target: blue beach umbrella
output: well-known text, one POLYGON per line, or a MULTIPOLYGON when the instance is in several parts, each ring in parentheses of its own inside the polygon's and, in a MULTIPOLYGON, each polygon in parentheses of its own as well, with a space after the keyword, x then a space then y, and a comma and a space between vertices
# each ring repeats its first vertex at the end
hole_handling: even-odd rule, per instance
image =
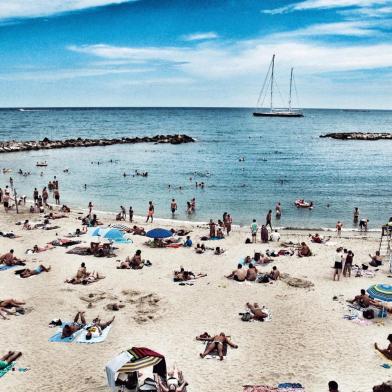
POLYGON ((100 227, 94 227, 89 230, 89 235, 94 237, 98 236, 102 236, 102 233, 101 233, 103 229, 100 227))
POLYGON ((375 299, 377 299, 384 302, 392 302, 392 285, 384 284, 377 284, 370 286, 367 290, 369 296, 375 299))
POLYGON ((155 239, 162 238, 167 238, 172 236, 174 234, 170 231, 165 229, 160 228, 156 228, 147 232, 146 235, 147 237, 155 239))

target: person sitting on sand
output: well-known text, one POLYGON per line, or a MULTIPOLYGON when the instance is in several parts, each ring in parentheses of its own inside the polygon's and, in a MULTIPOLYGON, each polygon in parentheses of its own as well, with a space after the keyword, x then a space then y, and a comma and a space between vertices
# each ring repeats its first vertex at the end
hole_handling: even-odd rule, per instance
POLYGON ((24 225, 23 223, 22 229, 27 230, 31 230, 32 228, 31 223, 30 225, 29 220, 25 220, 24 225))
POLYGON ((193 244, 191 239, 189 235, 188 237, 187 235, 186 240, 183 244, 184 247, 192 247, 193 244))
POLYGON ((65 283, 78 284, 85 284, 94 282, 97 280, 102 279, 105 277, 94 272, 91 273, 87 271, 86 267, 84 262, 83 262, 77 272, 75 276, 75 277, 66 280, 65 283))
POLYGON ((69 324, 67 324, 63 327, 62 332, 61 339, 67 338, 70 337, 76 332, 82 329, 86 326, 87 323, 84 316, 85 312, 84 311, 82 312, 78 312, 75 317, 73 322, 69 324), (79 319, 80 317, 80 321, 79 323, 79 319))
POLYGON ((14 250, 12 249, 7 253, 3 254, 0 258, 0 264, 4 263, 4 264, 8 266, 21 265, 25 265, 25 261, 17 258, 17 257, 14 256, 14 250))
POLYGON ((339 384, 335 381, 330 381, 329 380, 328 385, 329 392, 339 392, 338 385, 339 384))
POLYGON ((203 338, 198 338, 198 340, 200 340, 210 342, 206 347, 205 351, 202 353, 200 353, 200 357, 203 358, 210 353, 216 349, 217 349, 220 360, 222 361, 224 357, 223 356, 223 344, 227 344, 233 348, 237 349, 238 345, 234 344, 225 334, 226 333, 221 332, 220 334, 213 337, 203 338))
POLYGON ((262 311, 262 310, 257 303, 254 303, 253 305, 249 303, 245 304, 252 314, 252 319, 260 321, 264 321, 264 319, 268 317, 268 314, 262 311))
POLYGON ((306 243, 304 242, 302 242, 300 248, 298 250, 298 256, 301 257, 308 257, 312 255, 312 253, 310 249, 306 243))
POLYGON ((172 371, 169 371, 168 374, 167 383, 166 381, 167 386, 163 383, 160 377, 158 377, 158 384, 162 392, 183 392, 188 384, 184 379, 180 384, 180 379, 179 372, 176 366, 175 366, 172 371))
POLYGON ((216 247, 214 251, 214 255, 220 255, 224 253, 225 251, 225 250, 219 247, 219 246, 217 247, 216 247))
POLYGON ((275 281, 279 279, 280 279, 280 273, 276 266, 272 266, 274 267, 272 269, 268 276, 271 280, 275 280, 275 281))
POLYGON ((387 339, 389 342, 387 349, 380 349, 377 343, 375 343, 375 349, 387 358, 387 359, 392 360, 392 334, 389 334, 387 338, 387 339))
POLYGON ((40 264, 34 269, 26 269, 21 272, 20 275, 21 278, 27 278, 36 275, 38 275, 43 272, 49 272, 52 266, 46 267, 44 265, 40 264))
POLYGON ((382 265, 383 260, 382 256, 381 256, 379 251, 376 251, 374 256, 373 257, 370 253, 369 256, 371 258, 371 262, 370 260, 369 265, 373 266, 374 267, 378 267, 382 265))
POLYGON ((146 234, 146 233, 143 227, 139 227, 135 225, 134 225, 132 229, 133 233, 133 235, 138 235, 145 236, 146 234))
POLYGON ((309 234, 309 237, 311 237, 311 240, 313 243, 324 244, 330 240, 330 238, 325 239, 317 233, 314 235, 309 234))
POLYGON ((280 235, 278 231, 278 230, 275 229, 275 231, 271 233, 270 237, 270 241, 276 242, 280 241, 281 236, 280 235))
POLYGON ((21 356, 23 355, 21 354, 23 353, 19 352, 10 351, 2 357, 0 359, 0 370, 4 370, 5 369, 14 362, 21 356))
POLYGON ((95 318, 92 323, 92 324, 87 330, 86 336, 86 340, 90 340, 94 337, 98 337, 102 335, 102 331, 106 329, 108 326, 112 324, 115 318, 113 315, 112 319, 106 322, 102 322, 99 317, 95 318))
POLYGON ((255 281, 257 277, 258 271, 256 267, 251 263, 250 262, 248 270, 246 272, 246 280, 251 281, 255 281))
POLYGON ((141 250, 137 250, 132 258, 131 259, 128 255, 124 262, 122 262, 118 268, 121 269, 142 269, 144 266, 144 262, 141 257, 141 250))
POLYGON ((225 239, 224 234, 221 228, 218 228, 217 232, 216 233, 216 238, 219 239, 224 239, 224 237, 225 239))
POLYGON ((197 254, 201 254, 205 252, 206 250, 205 245, 203 244, 200 245, 200 243, 197 243, 195 250, 195 251, 197 254))
POLYGON ((226 276, 226 278, 235 280, 241 282, 242 282, 246 280, 247 272, 246 270, 242 268, 242 264, 238 264, 237 267, 237 269, 233 271, 230 275, 226 276))
POLYGON ((371 298, 367 295, 365 290, 363 289, 361 289, 361 294, 357 296, 352 300, 347 300, 347 302, 353 304, 357 303, 361 308, 366 308, 370 306, 370 305, 374 303, 374 301, 370 299, 371 298))
POLYGON ((174 279, 173 277, 174 282, 179 282, 197 279, 200 278, 208 276, 206 275, 208 274, 199 273, 196 275, 191 271, 185 271, 183 267, 182 268, 181 266, 180 271, 174 271, 174 279))

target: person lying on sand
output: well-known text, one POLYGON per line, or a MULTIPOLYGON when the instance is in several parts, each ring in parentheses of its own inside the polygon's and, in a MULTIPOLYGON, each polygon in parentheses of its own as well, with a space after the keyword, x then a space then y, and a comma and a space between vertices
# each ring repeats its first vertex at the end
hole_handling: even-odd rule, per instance
POLYGON ((373 305, 377 302, 374 301, 367 295, 365 290, 363 289, 361 289, 361 294, 357 296, 352 300, 347 300, 347 302, 353 304, 357 303, 360 307, 365 308, 370 307, 368 306, 373 305))
POLYGON ((69 217, 66 214, 62 213, 56 213, 50 212, 49 214, 44 216, 44 218, 55 220, 55 219, 59 219, 69 217))
POLYGON ((86 336, 86 340, 90 340, 94 337, 97 337, 102 335, 102 331, 108 327, 110 325, 111 325, 115 318, 113 315, 112 319, 106 322, 102 322, 99 317, 95 318, 92 323, 92 324, 87 330, 86 336))
POLYGON ((245 304, 252 314, 252 319, 260 321, 264 321, 264 319, 268 317, 268 314, 262 311, 262 310, 257 303, 254 303, 253 305, 249 303, 245 304))
POLYGON ((231 279, 241 282, 242 282, 246 280, 247 272, 244 268, 243 270, 242 264, 238 264, 237 266, 237 270, 235 270, 229 275, 224 277, 231 279))
POLYGON ((25 260, 18 259, 15 255, 14 257, 14 250, 12 249, 7 253, 3 254, 0 258, 0 264, 2 264, 2 263, 8 266, 21 265, 25 265, 25 260))
POLYGON ((180 381, 179 371, 176 366, 175 366, 172 371, 168 371, 168 377, 166 382, 167 386, 163 383, 160 377, 158 377, 158 384, 162 392, 183 392, 188 384, 185 380, 180 381))
POLYGON ((200 278, 205 277, 208 275, 206 274, 201 273, 195 274, 191 271, 185 271, 183 267, 182 268, 181 266, 180 271, 174 271, 174 276, 173 278, 174 282, 179 282, 191 280, 200 278))
POLYGON ((256 267, 251 263, 250 262, 248 270, 246 272, 246 280, 251 281, 255 281, 257 277, 258 271, 256 267))
POLYGON ((44 265, 40 264, 39 266, 32 270, 30 269, 26 269, 21 272, 20 275, 21 278, 26 278, 30 277, 34 275, 38 275, 43 272, 49 272, 52 266, 46 267, 44 265))
POLYGON ((387 359, 392 360, 392 334, 389 334, 387 338, 387 339, 389 342, 387 349, 380 349, 377 343, 375 343, 375 349, 387 358, 387 359))
MULTIPOLYGON (((255 264, 261 264, 259 265, 267 264, 273 261, 273 259, 269 256, 262 253, 259 256, 258 255, 256 260, 256 253, 254 259, 255 260, 255 264)), ((250 256, 246 256, 249 257, 250 260, 250 256)))
POLYGON ((27 250, 26 253, 30 253, 30 250, 33 253, 40 253, 46 251, 50 249, 52 249, 55 247, 51 244, 48 244, 43 247, 39 247, 38 245, 34 245, 34 246, 32 250, 30 249, 27 250))
POLYGON ((133 233, 133 235, 138 235, 145 236, 146 234, 146 233, 143 227, 139 227, 135 225, 134 225, 132 229, 133 233))
POLYGON ((4 300, 0 300, 0 317, 5 320, 9 320, 10 319, 6 316, 9 315, 15 314, 15 309, 12 310, 14 311, 9 310, 13 308, 19 308, 20 306, 25 304, 25 302, 20 301, 13 299, 6 299, 4 300))
POLYGON ((300 248, 298 250, 298 256, 301 257, 308 257, 312 255, 312 253, 310 249, 306 243, 304 242, 302 242, 300 248))
POLYGON ((314 243, 323 244, 327 243, 331 238, 326 238, 322 237, 317 233, 314 235, 309 234, 309 238, 310 237, 312 242, 314 243))
POLYGON ((9 352, 2 357, 0 359, 0 370, 4 370, 5 369, 11 364, 17 360, 21 355, 22 357, 22 353, 20 352, 9 351, 9 352))
POLYGON ((210 353, 216 349, 217 349, 220 360, 222 361, 224 357, 223 356, 223 344, 227 344, 231 347, 237 349, 238 345, 234 344, 225 334, 225 333, 222 332, 218 335, 213 336, 215 337, 210 337, 202 338, 200 337, 196 339, 198 340, 210 342, 206 347, 205 351, 204 352, 199 354, 201 358, 203 358, 210 353))
POLYGON ((76 332, 80 330, 85 327, 87 323, 84 316, 85 312, 84 311, 82 312, 78 312, 75 317, 73 322, 64 326, 62 330, 62 334, 61 337, 62 339, 67 338, 71 336, 76 332), (79 321, 80 318, 80 323, 79 321))

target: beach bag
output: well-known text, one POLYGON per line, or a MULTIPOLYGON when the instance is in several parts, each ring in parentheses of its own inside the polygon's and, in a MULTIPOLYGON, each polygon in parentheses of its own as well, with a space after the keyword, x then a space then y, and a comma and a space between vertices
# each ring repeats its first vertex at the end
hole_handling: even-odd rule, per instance
POLYGON ((372 309, 368 309, 363 311, 363 317, 366 319, 374 319, 374 310, 372 309))
POLYGON ((246 312, 241 315, 241 320, 247 322, 251 320, 252 318, 251 314, 248 312, 246 312))
POLYGON ((269 283, 269 279, 270 280, 268 276, 267 275, 263 275, 263 276, 258 277, 257 282, 260 283, 269 283))

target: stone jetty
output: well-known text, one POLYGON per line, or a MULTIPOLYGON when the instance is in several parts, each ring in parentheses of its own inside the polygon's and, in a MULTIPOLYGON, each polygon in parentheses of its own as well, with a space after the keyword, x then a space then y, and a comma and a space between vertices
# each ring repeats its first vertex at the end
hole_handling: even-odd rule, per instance
POLYGON ((176 135, 158 135, 150 137, 126 137, 110 139, 85 139, 81 138, 61 140, 52 140, 45 138, 40 141, 12 141, 0 142, 0 153, 7 153, 25 151, 32 151, 50 149, 72 148, 79 147, 108 146, 118 144, 132 144, 143 143, 166 144, 179 144, 195 142, 195 139, 185 134, 178 134, 176 135))
POLYGON ((367 140, 371 141, 378 140, 392 140, 392 133, 380 133, 360 132, 345 132, 341 133, 329 133, 324 135, 320 135, 321 138, 331 138, 341 140, 367 140))

